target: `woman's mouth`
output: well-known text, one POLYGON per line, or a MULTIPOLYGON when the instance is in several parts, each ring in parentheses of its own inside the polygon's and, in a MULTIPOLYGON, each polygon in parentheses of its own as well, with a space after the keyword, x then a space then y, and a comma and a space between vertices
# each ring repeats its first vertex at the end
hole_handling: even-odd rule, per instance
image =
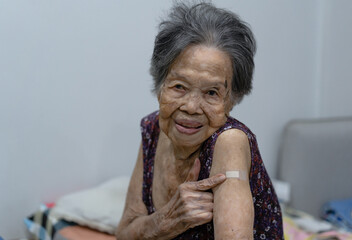
POLYGON ((190 120, 178 120, 174 122, 176 123, 175 124, 176 128, 180 133, 190 135, 194 134, 200 131, 203 125, 199 122, 190 120))

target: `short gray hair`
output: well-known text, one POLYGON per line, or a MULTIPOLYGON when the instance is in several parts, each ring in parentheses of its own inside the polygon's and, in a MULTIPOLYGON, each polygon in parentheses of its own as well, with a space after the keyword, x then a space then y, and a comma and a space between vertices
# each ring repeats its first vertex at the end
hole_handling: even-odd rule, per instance
POLYGON ((236 14, 224 9, 216 8, 213 4, 204 2, 198 3, 193 5, 178 2, 174 4, 167 18, 160 23, 159 28, 159 32, 156 37, 151 62, 150 72, 154 81, 154 87, 153 92, 157 94, 160 93, 160 89, 170 69, 171 65, 177 57, 187 46, 192 45, 203 44, 207 46, 212 46, 227 53, 232 60, 233 74, 231 92, 231 101, 232 105, 241 101, 244 95, 249 94, 252 88, 252 79, 254 68, 254 57, 256 50, 256 44, 255 39, 248 25, 239 18, 236 14))

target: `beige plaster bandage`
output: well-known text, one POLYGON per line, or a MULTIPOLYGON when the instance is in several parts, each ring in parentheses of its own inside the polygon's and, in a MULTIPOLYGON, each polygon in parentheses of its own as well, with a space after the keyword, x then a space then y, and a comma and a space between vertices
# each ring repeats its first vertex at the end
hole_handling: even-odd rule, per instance
POLYGON ((226 171, 226 178, 236 178, 242 180, 248 180, 248 175, 247 177, 246 171, 238 170, 234 170, 236 171, 226 171))

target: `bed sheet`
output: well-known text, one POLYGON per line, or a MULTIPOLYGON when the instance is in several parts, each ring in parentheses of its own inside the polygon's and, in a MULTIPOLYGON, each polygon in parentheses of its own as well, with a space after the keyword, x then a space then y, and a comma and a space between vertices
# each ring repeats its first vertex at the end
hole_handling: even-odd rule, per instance
MULTIPOLYGON (((50 215, 51 209, 55 204, 46 205, 44 204, 40 206, 39 210, 27 218, 25 220, 28 229, 32 234, 35 239, 44 240, 114 240, 116 236, 91 229, 85 226, 81 226, 74 222, 69 222, 62 219, 58 219, 50 215)), ((285 208, 283 217, 285 240, 310 240, 329 239, 352 240, 352 233, 345 232, 324 221, 313 218, 311 215, 291 208, 285 208)))

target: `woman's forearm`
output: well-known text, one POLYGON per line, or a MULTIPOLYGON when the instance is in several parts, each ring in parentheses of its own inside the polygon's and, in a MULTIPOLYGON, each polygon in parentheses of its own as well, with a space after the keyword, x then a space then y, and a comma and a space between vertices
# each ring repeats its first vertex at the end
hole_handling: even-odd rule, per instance
POLYGON ((150 215, 136 217, 128 223, 124 224, 120 224, 117 230, 116 235, 116 240, 152 240, 156 239, 165 240, 171 239, 181 233, 175 229, 176 222, 172 224, 172 220, 166 218, 163 209, 159 209, 161 210, 156 212, 150 215))
POLYGON ((132 239, 130 240, 139 239, 156 239, 156 236, 158 236, 158 226, 156 218, 155 213, 154 214, 145 216, 142 216, 136 217, 132 220, 123 224, 120 223, 116 233, 116 239, 119 240, 125 240, 132 239))

